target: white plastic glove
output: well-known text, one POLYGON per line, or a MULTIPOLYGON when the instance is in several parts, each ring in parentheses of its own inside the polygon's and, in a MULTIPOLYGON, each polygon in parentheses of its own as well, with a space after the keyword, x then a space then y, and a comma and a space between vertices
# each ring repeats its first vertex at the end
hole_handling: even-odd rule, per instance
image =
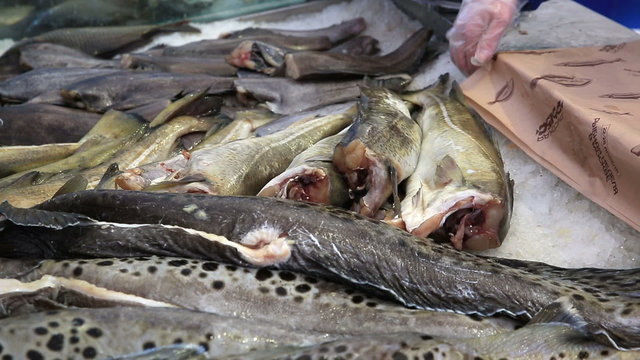
POLYGON ((519 10, 526 1, 520 0, 464 0, 452 28, 448 31, 447 36, 449 41, 451 58, 458 68, 468 76, 480 66, 489 60, 495 53, 501 38, 508 27, 518 15, 519 10))

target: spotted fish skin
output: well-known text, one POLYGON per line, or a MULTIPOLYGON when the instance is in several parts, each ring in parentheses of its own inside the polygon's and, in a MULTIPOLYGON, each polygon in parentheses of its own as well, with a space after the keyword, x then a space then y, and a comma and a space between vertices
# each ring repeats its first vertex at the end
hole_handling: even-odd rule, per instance
MULTIPOLYGON (((233 241, 240 241, 249 231, 266 226, 285 233, 291 244, 291 256, 277 265, 283 269, 308 273, 314 276, 339 279, 395 299, 408 306, 487 315, 501 312, 533 316, 550 305, 562 300, 573 307, 575 313, 586 326, 582 330, 606 343, 612 342, 623 348, 640 347, 640 300, 629 295, 639 287, 626 271, 608 272, 606 276, 614 275, 618 281, 631 282, 629 292, 609 292, 605 281, 595 281, 591 287, 588 280, 579 282, 564 275, 574 275, 576 271, 552 267, 541 263, 517 262, 470 254, 414 236, 404 231, 345 210, 272 198, 220 196, 159 194, 101 190, 63 195, 41 205, 42 210, 73 211, 106 221, 113 221, 176 224, 224 236, 233 241), (207 222, 183 211, 186 206, 199 208, 207 217, 207 222)), ((102 239, 102 250, 123 251, 122 238, 108 245, 109 233, 95 233, 94 239, 102 239)), ((582 270, 594 279, 600 278, 596 270, 582 270)), ((4 230, 0 235, 4 242, 10 241, 10 235, 3 236, 4 230)), ((147 248, 149 255, 162 251, 147 248)), ((80 235, 75 241, 84 241, 80 235)))
POLYGON ((3 356, 10 356, 14 359, 51 359, 62 358, 85 359, 98 359, 129 354, 152 348, 182 343, 199 345, 205 348, 210 356, 223 356, 270 348, 302 344, 311 345, 315 343, 328 341, 332 338, 324 334, 313 334, 280 329, 268 323, 257 324, 238 319, 180 309, 158 308, 116 307, 114 308, 58 310, 11 317, 0 320, 0 342, 3 356))
MULTIPOLYGON (((188 309, 244 318, 248 320, 273 323, 286 328, 344 335, 384 334, 390 332, 412 331, 450 337, 486 336, 515 329, 517 323, 508 319, 494 318, 483 319, 450 313, 412 310, 390 302, 373 297, 347 286, 287 271, 241 268, 216 262, 178 258, 151 257, 147 258, 93 259, 52 261, 44 260, 37 269, 19 276, 20 281, 33 281, 47 275, 83 280, 100 287, 145 298, 168 303, 188 309)), ((0 261, 0 267, 14 267, 21 270, 26 267, 9 260, 0 261)))
POLYGON ((244 354, 240 357, 232 356, 223 359, 228 360, 242 359, 247 360, 294 360, 298 359, 313 360, 347 359, 378 360, 404 360, 415 359, 438 360, 502 359, 507 360, 593 359, 627 360, 638 359, 640 352, 632 352, 619 351, 592 341, 567 325, 559 324, 535 324, 515 331, 492 336, 470 339, 449 339, 411 333, 358 337, 337 340, 298 350, 277 350, 270 352, 256 352, 244 354))

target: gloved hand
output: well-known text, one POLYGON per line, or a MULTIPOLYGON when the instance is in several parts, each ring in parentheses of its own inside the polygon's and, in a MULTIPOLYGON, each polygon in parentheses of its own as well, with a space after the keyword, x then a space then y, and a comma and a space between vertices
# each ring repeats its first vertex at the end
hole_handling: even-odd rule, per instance
POLYGON ((458 68, 468 76, 484 63, 491 59, 496 51, 500 40, 508 27, 517 16, 521 7, 526 1, 518 0, 464 0, 453 26, 446 35, 449 40, 451 58, 458 68))

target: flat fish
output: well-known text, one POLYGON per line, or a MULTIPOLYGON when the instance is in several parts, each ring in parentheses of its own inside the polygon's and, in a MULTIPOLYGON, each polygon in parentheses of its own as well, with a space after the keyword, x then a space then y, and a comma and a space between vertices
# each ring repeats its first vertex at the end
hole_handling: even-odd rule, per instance
POLYGON ((78 358, 105 358, 125 355, 144 350, 176 344, 193 344, 203 347, 209 357, 239 354, 253 350, 270 349, 286 346, 316 343, 331 340, 330 336, 320 333, 293 332, 287 329, 281 329, 267 323, 258 323, 206 313, 196 312, 182 309, 129 307, 113 307, 108 308, 55 310, 0 319, 0 344, 3 348, 3 355, 18 359, 31 359, 78 358))
MULTIPOLYGON (((29 212, 50 211, 56 214, 74 212, 104 222, 129 223, 121 228, 132 234, 144 224, 180 227, 183 234, 192 233, 193 237, 165 237, 147 230, 144 243, 139 244, 123 235, 124 231, 112 233, 118 226, 102 229, 92 228, 92 236, 82 236, 83 229, 70 225, 60 230, 48 230, 39 224, 50 217, 45 214, 36 221, 19 221, 22 225, 12 225, 12 209, 3 206, 5 228, 0 234, 0 251, 6 256, 12 256, 20 250, 37 251, 36 257, 65 257, 64 251, 83 251, 82 243, 99 242, 98 251, 82 256, 114 256, 167 255, 174 252, 180 256, 203 258, 215 257, 221 261, 230 261, 244 266, 260 263, 265 259, 242 257, 245 245, 260 243, 262 247, 249 250, 269 250, 269 245, 278 245, 279 256, 270 259, 269 264, 277 264, 278 268, 348 282, 386 297, 390 297, 410 307, 445 310, 486 316, 499 313, 532 317, 541 312, 548 314, 547 321, 570 322, 576 318, 579 329, 600 342, 624 348, 640 347, 640 322, 636 278, 639 270, 563 269, 540 263, 477 256, 413 236, 405 231, 345 210, 273 198, 221 196, 190 194, 163 194, 101 190, 62 195, 43 204, 36 209, 19 209, 24 219, 29 220, 29 212), (231 240, 235 245, 216 246, 211 233, 231 240), (187 207, 199 210, 186 215, 183 209, 187 207), (626 285, 627 292, 616 291, 626 285), (32 230, 27 226, 30 222, 35 225, 32 230), (584 280, 585 275, 595 280, 584 280)), ((274 255, 266 251, 263 256, 274 255)))
POLYGON ((370 296, 347 286, 287 271, 243 268, 210 261, 176 258, 143 257, 139 258, 118 258, 59 261, 45 260, 29 271, 22 270, 30 265, 12 264, 12 260, 0 260, 4 268, 14 267, 18 270, 12 277, 23 282, 35 282, 50 277, 67 281, 84 281, 93 286, 110 291, 187 309, 213 313, 224 316, 237 317, 257 322, 268 322, 280 327, 295 330, 323 332, 344 336, 351 335, 382 334, 390 332, 413 331, 451 337, 485 336, 515 329, 517 323, 504 318, 491 318, 483 319, 450 313, 407 309, 397 304, 370 296))
POLYGON ((330 359, 390 360, 407 359, 451 360, 478 359, 542 360, 553 359, 637 359, 640 353, 635 351, 629 352, 616 350, 591 341, 576 330, 564 324, 543 324, 541 325, 530 325, 512 332, 472 339, 450 339, 415 333, 393 334, 381 336, 366 336, 343 339, 296 350, 283 349, 268 351, 252 352, 238 356, 225 357, 224 360, 282 360, 305 359, 311 360, 330 359))
POLYGON ((395 73, 400 72, 412 72, 422 58, 426 50, 426 45, 433 31, 423 28, 413 34, 400 46, 392 52, 383 56, 359 56, 326 52, 303 52, 289 53, 285 57, 286 76, 296 80, 331 76, 360 75, 386 75, 391 71, 395 73))
POLYGON ((412 119, 407 107, 395 93, 383 88, 372 88, 362 87, 362 93, 358 105, 358 114, 352 126, 335 149, 332 159, 335 166, 345 177, 349 188, 355 196, 364 193, 354 209, 364 215, 374 217, 377 211, 387 200, 399 183, 412 173, 417 164, 422 134, 419 125, 412 119))
POLYGON ((407 230, 419 236, 450 240, 457 249, 483 250, 500 246, 508 230, 513 201, 513 190, 498 149, 481 119, 477 118, 461 103, 443 93, 448 77, 442 75, 438 85, 426 90, 404 95, 404 98, 422 106, 422 111, 417 117, 423 135, 418 166, 407 180, 406 195, 401 204, 402 217, 407 230))

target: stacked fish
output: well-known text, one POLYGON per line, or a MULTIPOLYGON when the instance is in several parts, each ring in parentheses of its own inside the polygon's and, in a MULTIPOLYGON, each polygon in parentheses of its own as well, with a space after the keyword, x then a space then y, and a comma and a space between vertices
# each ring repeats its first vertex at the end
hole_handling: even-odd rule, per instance
POLYGON ((544 264, 478 256, 459 250, 498 247, 508 228, 512 200, 510 184, 498 152, 482 122, 455 98, 445 95, 446 75, 430 88, 412 93, 402 91, 412 77, 387 72, 410 72, 423 59, 431 31, 420 29, 395 51, 378 57, 375 39, 358 35, 366 26, 360 18, 308 33, 269 29, 246 29, 217 39, 123 55, 130 48, 163 31, 197 31, 186 23, 149 27, 60 30, 21 41, 0 58, 5 81, 0 84, 0 100, 13 104, 0 108, 2 131, 0 154, 0 212, 0 354, 9 358, 238 359, 319 359, 594 358, 601 357, 634 358, 637 354, 618 350, 640 347, 637 270, 562 269, 544 264), (50 129, 57 122, 64 131, 50 129))

